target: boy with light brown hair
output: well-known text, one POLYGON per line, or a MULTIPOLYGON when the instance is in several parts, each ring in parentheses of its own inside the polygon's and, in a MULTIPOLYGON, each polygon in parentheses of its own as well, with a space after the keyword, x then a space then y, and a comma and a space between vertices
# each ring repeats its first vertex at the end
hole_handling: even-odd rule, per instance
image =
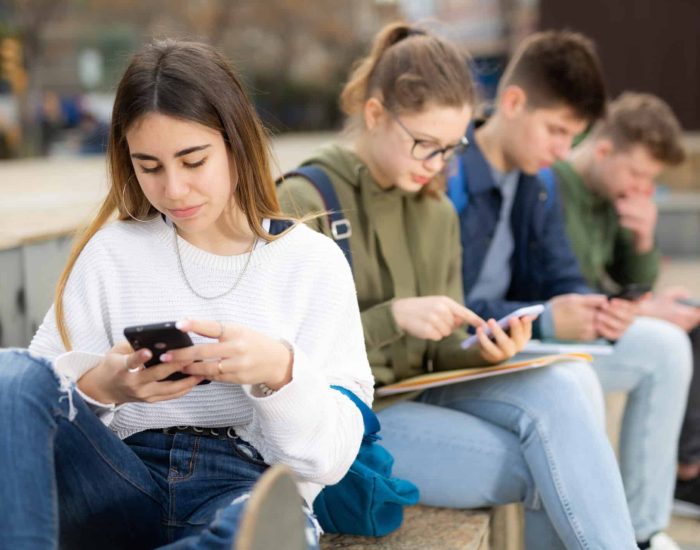
MULTIPOLYGON (((664 168, 680 164, 685 158, 682 129, 670 107, 662 99, 650 94, 626 92, 609 105, 607 117, 596 124, 589 136, 573 151, 569 161, 555 164, 553 170, 563 196, 567 231, 584 275, 591 286, 609 290, 612 285, 653 284, 659 272, 660 254, 654 239, 659 214, 654 199, 655 181, 664 168)), ((681 303, 689 294, 686 288, 672 287, 655 293, 653 297, 640 303, 639 314, 666 320, 689 332, 694 348, 695 375, 691 384, 687 410, 680 437, 677 497, 684 509, 700 515, 700 384, 700 308, 681 303)))

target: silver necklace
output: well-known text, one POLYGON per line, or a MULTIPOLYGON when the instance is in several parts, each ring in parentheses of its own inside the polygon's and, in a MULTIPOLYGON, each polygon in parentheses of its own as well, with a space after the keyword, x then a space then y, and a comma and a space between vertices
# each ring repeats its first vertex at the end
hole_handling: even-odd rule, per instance
POLYGON ((239 284, 247 270, 254 249, 257 242, 258 238, 256 235, 248 252, 246 263, 231 287, 222 293, 212 296, 208 296, 201 294, 196 290, 193 287, 188 279, 184 269, 179 246, 177 230, 173 223, 174 246, 175 246, 179 270, 187 286, 193 294, 202 299, 207 300, 213 300, 224 297, 234 291, 239 284))

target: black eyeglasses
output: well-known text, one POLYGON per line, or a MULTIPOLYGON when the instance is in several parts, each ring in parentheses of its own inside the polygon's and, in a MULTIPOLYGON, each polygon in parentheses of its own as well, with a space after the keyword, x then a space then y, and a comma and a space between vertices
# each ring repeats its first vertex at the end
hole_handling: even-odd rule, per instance
POLYGON ((385 109, 390 115, 413 141, 411 152, 411 156, 416 160, 425 161, 429 160, 441 154, 443 162, 447 162, 456 154, 461 154, 468 147, 469 142, 465 135, 460 139, 459 143, 443 147, 439 147, 435 142, 416 138, 406 126, 401 121, 398 116, 388 109, 385 109))

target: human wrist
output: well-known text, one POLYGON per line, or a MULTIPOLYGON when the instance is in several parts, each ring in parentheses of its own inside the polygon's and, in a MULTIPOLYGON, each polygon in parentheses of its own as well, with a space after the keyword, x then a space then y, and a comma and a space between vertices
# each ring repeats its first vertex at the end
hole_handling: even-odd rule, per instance
POLYGON ((80 391, 95 401, 104 404, 118 404, 116 399, 100 384, 101 378, 99 371, 98 372, 99 367, 95 367, 87 372, 79 378, 76 384, 80 391))
POLYGON ((280 351, 281 360, 278 365, 285 365, 279 369, 280 375, 258 384, 261 391, 264 395, 270 395, 280 389, 291 381, 294 361, 294 348, 289 342, 283 339, 279 339, 278 342, 285 351, 280 351))
POLYGON ((635 252, 640 255, 649 253, 653 251, 655 246, 654 238, 653 234, 637 233, 634 243, 635 245, 635 252))

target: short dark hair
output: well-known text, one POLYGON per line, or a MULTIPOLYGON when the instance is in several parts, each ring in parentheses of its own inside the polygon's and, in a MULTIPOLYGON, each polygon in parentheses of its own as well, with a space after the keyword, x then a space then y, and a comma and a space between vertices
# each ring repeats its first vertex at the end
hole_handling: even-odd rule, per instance
POLYGON ((546 31, 533 34, 525 39, 518 47, 506 69, 499 86, 499 91, 510 85, 517 85, 525 91, 529 106, 535 108, 551 107, 562 104, 571 108, 581 119, 592 122, 601 117, 605 113, 606 91, 601 66, 592 41, 581 34, 569 31, 546 31))
POLYGON ((595 125, 592 132, 593 138, 604 137, 609 138, 617 149, 625 151, 636 145, 643 145, 655 159, 667 165, 676 165, 682 162, 686 155, 683 143, 683 133, 680 124, 668 104, 658 97, 651 94, 630 92, 625 92, 608 105, 606 117, 595 125))

